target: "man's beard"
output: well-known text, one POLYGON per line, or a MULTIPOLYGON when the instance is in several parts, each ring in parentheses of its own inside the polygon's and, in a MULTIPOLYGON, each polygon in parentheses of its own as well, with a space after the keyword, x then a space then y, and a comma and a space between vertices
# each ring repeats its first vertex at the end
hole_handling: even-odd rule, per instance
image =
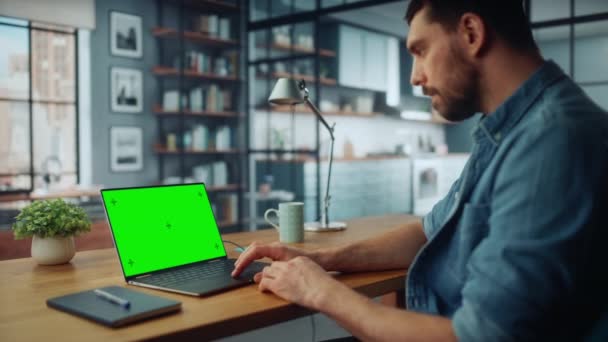
POLYGON ((480 111, 480 91, 478 71, 464 59, 456 49, 452 48, 450 57, 452 66, 450 75, 447 80, 445 90, 439 91, 435 88, 431 88, 423 87, 424 94, 438 97, 443 100, 441 103, 433 103, 433 107, 441 116, 450 121, 457 122, 465 120, 480 111))

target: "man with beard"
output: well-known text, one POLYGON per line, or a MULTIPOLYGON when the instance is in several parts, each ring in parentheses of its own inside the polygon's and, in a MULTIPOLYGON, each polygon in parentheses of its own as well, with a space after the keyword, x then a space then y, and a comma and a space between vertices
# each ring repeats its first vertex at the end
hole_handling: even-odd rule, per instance
POLYGON ((521 1, 447 0, 412 0, 405 15, 410 27, 406 45, 414 58, 411 81, 431 97, 433 108, 448 120, 461 121, 478 112, 483 114, 473 135, 474 145, 469 162, 447 195, 421 220, 379 237, 341 247, 310 252, 279 244, 253 244, 239 258, 233 275, 238 275, 252 260, 267 256, 275 261, 255 277, 260 289, 329 315, 355 336, 364 340, 460 340, 471 341, 528 340, 581 340, 608 307, 606 273, 603 261, 608 260, 605 246, 608 223, 606 215, 608 168, 608 117, 554 62, 543 60, 535 43, 521 1), (406 288, 407 311, 380 305, 358 294, 328 275, 326 271, 357 271, 402 268, 409 267, 406 288))

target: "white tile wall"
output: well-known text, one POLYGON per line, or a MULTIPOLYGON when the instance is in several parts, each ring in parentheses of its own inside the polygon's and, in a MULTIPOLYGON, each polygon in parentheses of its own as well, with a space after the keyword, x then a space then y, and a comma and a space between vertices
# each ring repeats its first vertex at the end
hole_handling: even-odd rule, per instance
MULTIPOLYGON (((335 133, 336 140, 334 155, 341 158, 344 154, 344 145, 348 140, 353 144, 355 157, 365 157, 368 153, 383 152, 393 152, 397 144, 412 145, 412 152, 417 152, 418 137, 421 136, 426 142, 429 137, 434 145, 445 144, 445 133, 444 126, 422 122, 414 122, 386 116, 362 117, 326 116, 326 120, 330 123, 336 122, 335 133)), ((270 115, 270 126, 284 131, 288 136, 286 140, 288 144, 287 148, 293 147, 298 148, 307 147, 312 149, 315 145, 315 117, 311 115, 296 115, 292 126, 292 119, 290 114, 269 113, 257 111, 253 112, 251 142, 252 148, 266 148, 269 135, 268 128, 268 115, 270 115), (295 143, 291 143, 293 134, 295 137, 295 143)), ((325 128, 321 126, 320 131, 321 145, 321 156, 327 156, 330 141, 329 136, 325 128)), ((269 146, 273 148, 277 146, 269 146)))
MULTIPOLYGON (((352 218, 364 216, 382 215, 394 213, 411 213, 411 159, 404 158, 402 159, 368 160, 362 161, 335 161, 332 171, 331 188, 330 220, 346 220, 352 218)), ((316 164, 311 162, 305 164, 304 170, 305 182, 305 213, 307 221, 316 220, 314 207, 316 191, 316 164)), ((321 162, 321 198, 324 198, 327 176, 328 162, 321 162)))

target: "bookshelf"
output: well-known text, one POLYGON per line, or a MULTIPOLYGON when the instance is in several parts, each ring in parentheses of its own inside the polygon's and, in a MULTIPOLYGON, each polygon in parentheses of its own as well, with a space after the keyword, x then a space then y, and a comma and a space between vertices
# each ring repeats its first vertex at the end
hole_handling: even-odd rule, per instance
POLYGON ((211 36, 208 33, 192 31, 185 31, 180 34, 179 31, 173 28, 161 27, 155 27, 152 31, 153 35, 158 38, 177 39, 181 38, 187 40, 197 43, 207 45, 213 45, 228 48, 239 48, 240 46, 239 42, 235 40, 231 39, 223 39, 211 36))
POLYGON ((231 111, 209 111, 205 110, 197 111, 193 111, 186 109, 181 111, 171 110, 165 110, 159 105, 155 105, 153 111, 158 116, 177 116, 181 115, 188 116, 196 116, 217 118, 232 119, 237 119, 243 116, 242 114, 237 112, 231 111))
MULTIPOLYGON (((290 52, 304 54, 314 54, 316 53, 320 56, 327 57, 336 57, 336 52, 332 50, 319 48, 317 52, 313 49, 305 46, 285 44, 283 43, 276 43, 276 42, 269 45, 270 50, 274 50, 286 52, 290 52)), ((261 44, 257 44, 258 48, 264 49, 268 46, 261 44)))
POLYGON ((206 185, 218 225, 224 230, 240 230, 242 221, 243 193, 245 188, 242 174, 245 143, 242 136, 244 115, 243 88, 245 83, 241 65, 242 34, 243 16, 245 12, 241 8, 241 1, 183 0, 157 0, 158 12, 158 21, 150 33, 157 40, 158 56, 156 65, 149 71, 157 80, 157 95, 153 100, 152 111, 157 122, 157 140, 152 148, 158 159, 159 184, 202 182, 206 185))
POLYGON ((209 72, 201 72, 196 70, 182 69, 163 66, 157 66, 152 69, 153 73, 157 76, 172 77, 182 77, 197 78, 205 80, 214 81, 219 81, 236 82, 240 80, 237 76, 227 75, 221 75, 209 72))

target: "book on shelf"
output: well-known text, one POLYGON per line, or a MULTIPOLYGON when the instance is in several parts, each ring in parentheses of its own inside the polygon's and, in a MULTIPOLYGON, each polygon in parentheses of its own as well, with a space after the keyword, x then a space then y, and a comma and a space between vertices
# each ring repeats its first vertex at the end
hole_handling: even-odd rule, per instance
POLYGON ((223 90, 222 92, 223 104, 223 108, 221 108, 225 111, 228 110, 232 110, 232 93, 228 90, 223 90))
MULTIPOLYGON (((222 76, 237 75, 238 55, 235 53, 228 53, 222 56, 214 57, 202 52, 196 51, 189 51, 185 53, 185 69, 195 71, 199 73, 211 73, 222 76)), ((177 55, 173 60, 173 68, 180 69, 180 60, 177 55)))
POLYGON ((209 133, 208 129, 205 125, 199 124, 195 125, 192 131, 192 144, 191 148, 194 150, 208 150, 209 133))
POLYGON ((216 161, 214 162, 197 165, 192 168, 192 179, 197 182, 201 182, 205 183, 209 187, 219 187, 226 186, 228 182, 227 164, 223 161, 216 161))
POLYGON ((228 184, 227 166, 225 161, 216 161, 211 164, 212 166, 212 182, 213 186, 224 186, 228 184))
POLYGON ((237 52, 232 51, 232 52, 225 54, 228 59, 228 74, 231 75, 238 75, 239 57, 237 52))
POLYGON ((232 107, 232 94, 230 90, 220 88, 219 86, 213 84, 208 86, 200 86, 191 89, 189 93, 189 107, 192 112, 209 111, 221 111, 230 110, 232 107))
POLYGON ((215 111, 223 111, 224 107, 223 99, 224 100, 223 94, 219 87, 217 87, 214 96, 216 100, 215 111))
POLYGON ((167 90, 163 92, 163 100, 162 104, 163 110, 168 111, 175 111, 179 110, 179 92, 176 90, 167 90))
POLYGON ((220 23, 220 19, 218 15, 201 15, 194 17, 193 24, 193 29, 200 32, 215 36, 217 35, 220 23))
POLYGON ((221 150, 225 150, 230 149, 231 145, 231 131, 229 126, 221 126, 216 130, 215 141, 215 145, 216 149, 221 150))
POLYGON ((226 40, 230 40, 231 38, 231 23, 229 18, 219 18, 219 22, 218 33, 219 38, 226 40))
POLYGON ((196 87, 190 90, 189 99, 189 103, 190 111, 193 112, 198 112, 202 111, 205 107, 205 94, 204 96, 205 90, 201 87, 196 87))
POLYGON ((202 73, 207 73, 211 71, 212 58, 203 53, 199 53, 197 54, 198 60, 198 68, 197 70, 202 73))
POLYGON ((214 61, 214 73, 218 75, 225 76, 229 75, 229 67, 228 69, 229 59, 226 57, 217 57, 214 61))
POLYGON ((198 165, 192 168, 192 175, 193 179, 197 182, 201 182, 207 184, 213 184, 212 181, 212 170, 211 165, 207 164, 201 164, 203 165, 198 165))
MULTIPOLYGON (((190 51, 186 53, 186 69, 195 71, 201 73, 207 73, 211 72, 212 58, 204 53, 196 51, 190 51)), ((177 68, 179 64, 179 60, 177 63, 177 68)))
POLYGON ((219 111, 223 109, 223 99, 218 98, 218 94, 220 93, 219 87, 215 84, 212 84, 208 86, 206 94, 206 109, 210 111, 219 111))
POLYGON ((220 212, 219 218, 223 221, 234 222, 238 222, 238 198, 236 194, 223 194, 218 197, 218 208, 220 212))

